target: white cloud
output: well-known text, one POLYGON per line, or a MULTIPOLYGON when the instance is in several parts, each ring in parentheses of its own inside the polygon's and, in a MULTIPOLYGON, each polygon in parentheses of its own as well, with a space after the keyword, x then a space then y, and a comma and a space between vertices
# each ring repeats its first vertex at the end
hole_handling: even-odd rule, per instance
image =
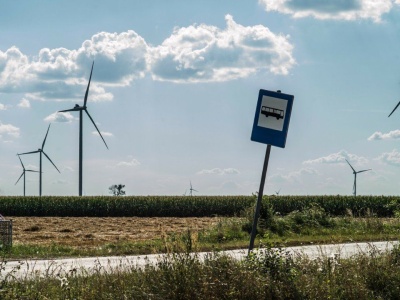
POLYGON ((377 159, 378 160, 387 164, 396 166, 400 166, 400 152, 399 152, 395 149, 391 152, 386 152, 381 154, 377 159))
POLYGON ((305 177, 313 175, 319 175, 318 171, 312 168, 303 168, 299 170, 291 172, 285 175, 281 174, 277 174, 271 175, 268 179, 268 181, 275 182, 283 182, 288 181, 292 182, 296 181, 300 181, 305 177))
MULTIPOLYGON (((331 1, 321 0, 317 1, 303 0, 258 0, 265 7, 266 11, 277 11, 281 13, 288 14, 295 18, 313 17, 317 19, 323 19, 346 20, 350 21, 360 19, 371 19, 375 22, 380 22, 382 15, 389 12, 393 6, 393 0, 337 0, 331 1)), ((395 0, 398 5, 400 0, 395 0)))
POLYGON ((355 162, 361 164, 368 162, 366 158, 352 154, 351 154, 344 150, 339 151, 339 152, 327 155, 328 156, 318 158, 316 159, 304 161, 303 164, 324 163, 332 164, 337 163, 346 163, 346 159, 350 162, 355 162))
POLYGON ((17 106, 21 108, 29 108, 31 107, 30 102, 30 101, 24 98, 23 98, 17 106))
POLYGON ((65 172, 65 171, 70 172, 74 172, 75 171, 72 167, 66 166, 62 168, 62 171, 65 172))
POLYGON ((400 130, 395 130, 387 133, 383 133, 378 131, 372 134, 368 139, 368 141, 380 140, 395 139, 399 139, 400 137, 400 130))
POLYGON ((161 45, 151 50, 151 66, 154 79, 181 82, 190 82, 225 81, 245 77, 260 70, 267 70, 275 74, 288 74, 289 70, 295 63, 292 53, 293 47, 285 36, 273 34, 268 28, 261 25, 246 27, 236 23, 231 15, 225 15, 227 25, 225 29, 220 29, 216 27, 203 24, 180 28, 176 28, 171 36, 165 40, 161 45))
POLYGON ((219 168, 215 168, 211 169, 205 169, 198 172, 195 174, 201 175, 205 175, 212 174, 219 175, 236 174, 240 174, 239 170, 238 170, 234 168, 227 168, 223 169, 219 168))
MULTIPOLYGON (((105 136, 112 137, 113 135, 112 133, 108 132, 100 131, 102 136, 105 137, 105 136)), ((99 136, 99 133, 97 131, 93 131, 92 134, 95 135, 99 136)))
POLYGON ((4 104, 0 103, 0 112, 2 110, 6 110, 7 108, 4 104))
POLYGON ((37 55, 30 58, 22 53, 17 47, 12 47, 4 52, 0 51, 0 92, 15 92, 26 93, 40 99, 62 99, 83 98, 89 76, 91 63, 95 60, 95 64, 90 93, 90 101, 111 100, 113 95, 104 91, 104 86, 124 86, 129 84, 133 79, 143 77, 147 67, 146 58, 148 47, 143 38, 130 30, 119 34, 104 32, 98 33, 82 43, 80 48, 71 50, 63 48, 50 49, 46 48, 41 49, 37 55))
POLYGON ((5 134, 11 137, 18 138, 20 134, 20 130, 19 128, 14 126, 10 124, 2 124, 0 121, 0 136, 2 136, 5 134))
POLYGON ((53 122, 63 123, 68 122, 66 123, 71 122, 74 120, 74 116, 71 113, 67 112, 56 112, 48 116, 44 119, 44 121, 52 123, 53 122))
MULTIPOLYGON (((268 71, 274 74, 286 75, 295 63, 292 53, 294 48, 289 41, 289 37, 273 33, 264 25, 244 26, 236 23, 231 15, 226 15, 226 28, 222 29, 205 24, 176 28, 170 36, 157 46, 149 46, 144 39, 132 30, 119 33, 99 32, 83 42, 80 48, 74 49, 58 48, 52 49, 42 48, 37 55, 28 56, 15 46, 0 52, 0 93, 24 93, 26 98, 32 100, 82 100, 87 86, 92 61, 95 61, 94 70, 90 90, 89 101, 111 101, 114 95, 106 91, 107 87, 129 85, 135 80, 150 74, 154 80, 181 82, 200 82, 225 81, 246 77, 259 71, 268 71)), ((24 101, 20 103, 20 108, 28 103, 24 101)))
POLYGON ((137 159, 132 158, 132 160, 130 161, 124 162, 126 161, 122 161, 118 163, 117 162, 117 166, 130 167, 137 166, 141 164, 137 159))

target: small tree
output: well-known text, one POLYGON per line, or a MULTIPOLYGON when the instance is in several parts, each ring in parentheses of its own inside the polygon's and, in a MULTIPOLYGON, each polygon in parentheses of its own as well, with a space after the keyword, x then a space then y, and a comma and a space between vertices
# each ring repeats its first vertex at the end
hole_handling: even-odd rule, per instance
POLYGON ((113 185, 109 187, 109 192, 115 196, 121 196, 125 195, 125 191, 123 191, 123 188, 126 186, 122 184, 117 184, 119 185, 113 185))

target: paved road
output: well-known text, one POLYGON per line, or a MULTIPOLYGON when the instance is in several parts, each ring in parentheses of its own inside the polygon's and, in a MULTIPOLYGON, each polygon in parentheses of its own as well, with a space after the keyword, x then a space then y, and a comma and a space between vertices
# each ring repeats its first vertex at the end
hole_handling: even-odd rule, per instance
MULTIPOLYGON (((44 277, 49 276, 58 276, 63 277, 66 273, 87 274, 106 271, 110 272, 114 270, 125 270, 131 268, 138 268, 143 267, 147 264, 155 264, 165 255, 159 254, 154 255, 126 256, 97 257, 48 260, 7 261, 0 267, 0 279, 7 278, 23 279, 38 276, 44 277)), ((288 252, 296 256, 305 256, 309 258, 340 256, 342 258, 347 258, 360 253, 367 253, 370 251, 379 251, 383 252, 392 249, 394 245, 398 245, 399 241, 391 242, 353 243, 326 245, 314 245, 291 247, 283 248, 288 252)), ((247 250, 242 250, 223 251, 221 252, 239 260, 247 257, 247 250)), ((198 258, 203 259, 209 252, 198 253, 198 258)))

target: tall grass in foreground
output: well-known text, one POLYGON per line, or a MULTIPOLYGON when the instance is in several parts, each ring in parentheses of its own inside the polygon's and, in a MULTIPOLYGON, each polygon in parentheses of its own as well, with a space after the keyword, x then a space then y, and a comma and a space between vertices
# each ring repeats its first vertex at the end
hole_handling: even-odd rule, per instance
POLYGON ((357 256, 352 259, 335 259, 324 257, 312 261, 303 257, 293 257, 281 249, 267 249, 243 261, 238 261, 218 253, 211 254, 203 261, 197 256, 186 253, 170 254, 154 265, 149 264, 140 270, 133 266, 128 270, 118 268, 106 272, 102 266, 96 266, 94 275, 80 276, 74 271, 54 278, 49 276, 42 277, 31 280, 4 280, 0 282, 0 299, 7 299, 358 299, 399 299, 400 275, 400 249, 396 248, 387 254, 378 253, 373 247, 366 253, 357 256))

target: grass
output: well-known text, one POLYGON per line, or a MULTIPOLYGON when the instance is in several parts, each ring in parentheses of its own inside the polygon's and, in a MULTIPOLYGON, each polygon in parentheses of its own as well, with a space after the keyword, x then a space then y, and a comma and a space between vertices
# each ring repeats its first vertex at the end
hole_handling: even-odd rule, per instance
MULTIPOLYGON (((122 255, 131 255, 178 252, 191 251, 214 251, 247 248, 249 244, 249 231, 251 227, 251 217, 244 217, 238 218, 220 218, 219 222, 214 227, 207 230, 193 231, 189 230, 182 234, 165 234, 162 239, 136 242, 119 241, 104 244, 94 248, 88 248, 84 246, 64 246, 53 243, 49 245, 43 246, 28 244, 16 244, 8 251, 3 251, 2 255, 7 259, 21 259, 40 258, 45 259, 67 257, 105 256, 122 255)), ((379 218, 373 215, 360 218, 350 215, 343 217, 331 217, 317 206, 307 211, 295 212, 282 217, 273 213, 270 220, 261 219, 257 237, 255 243, 256 247, 263 243, 272 243, 276 245, 287 246, 315 244, 340 243, 344 242, 392 240, 398 239, 400 232, 400 218, 379 218)))
POLYGON ((261 252, 252 255, 243 261, 236 261, 218 251, 223 249, 244 248, 248 247, 250 216, 233 219, 221 218, 218 224, 209 230, 195 231, 188 230, 183 234, 169 234, 159 240, 136 243, 118 242, 91 249, 64 247, 54 244, 44 247, 29 245, 16 245, 8 252, 3 253, 5 260, 12 258, 33 258, 120 255, 154 253, 169 253, 155 265, 149 264, 139 270, 133 266, 129 270, 117 268, 107 272, 101 265, 96 265, 94 274, 79 275, 75 270, 63 275, 8 280, 0 264, 0 299, 264 299, 400 299, 400 248, 396 247, 389 253, 381 253, 372 247, 366 252, 349 259, 323 257, 311 260, 300 255, 294 257, 278 246, 355 241, 389 240, 398 238, 400 231, 400 218, 379 218, 369 212, 364 217, 355 217, 349 212, 345 217, 332 217, 319 207, 315 206, 302 211, 294 211, 284 216, 266 210, 259 223, 256 245, 266 247, 261 252), (205 260, 188 253, 213 250, 205 260))
POLYGON ((6 280, 0 281, 0 299, 9 299, 257 299, 399 299, 400 275, 400 248, 394 248, 391 252, 384 254, 371 247, 368 251, 349 259, 323 257, 311 260, 301 256, 291 256, 282 249, 267 248, 258 254, 254 254, 240 262, 216 252, 212 253, 204 261, 195 255, 189 255, 189 252, 171 253, 163 258, 155 265, 148 264, 140 269, 133 267, 124 270, 117 267, 110 271, 105 270, 103 266, 97 265, 92 275, 80 275, 75 271, 54 277, 45 275, 32 280, 24 279, 6 280))

